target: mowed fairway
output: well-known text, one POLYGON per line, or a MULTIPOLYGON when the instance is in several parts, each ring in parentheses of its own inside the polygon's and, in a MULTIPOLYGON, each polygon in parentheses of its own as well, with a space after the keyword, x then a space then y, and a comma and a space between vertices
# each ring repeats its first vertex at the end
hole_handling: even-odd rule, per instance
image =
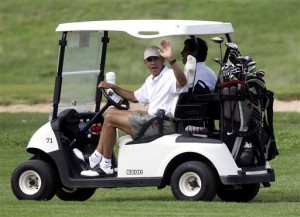
POLYGON ((188 202, 176 201, 172 195, 170 187, 160 190, 154 187, 142 188, 128 188, 98 189, 94 195, 89 200, 82 202, 70 202, 62 201, 56 197, 49 201, 20 201, 15 198, 11 190, 10 183, 11 174, 16 167, 21 163, 27 160, 31 156, 25 150, 27 143, 34 132, 43 124, 47 121, 47 114, 43 113, 17 113, 13 114, 9 113, 0 113, 0 153, 1 157, 0 178, 0 217, 25 216, 70 216, 74 217, 79 216, 210 216, 288 216, 299 216, 300 210, 299 171, 300 147, 299 141, 300 137, 299 128, 299 113, 275 113, 275 129, 278 146, 280 153, 275 160, 271 161, 272 167, 275 167, 276 180, 270 188, 261 188, 259 193, 254 200, 248 203, 226 203, 221 201, 216 197, 214 201, 210 202, 188 202))
MULTIPOLYGON (((58 42, 60 36, 54 31, 59 23, 81 21, 123 19, 166 19, 209 20, 231 22, 234 27, 233 41, 237 43, 243 55, 253 56, 258 68, 266 71, 265 78, 268 88, 274 91, 276 99, 287 100, 299 99, 299 23, 300 0, 226 0, 138 0, 91 0, 81 1, 53 0, 49 1, 17 0, 5 1, 0 2, 0 105, 23 103, 49 103, 53 94, 53 86, 56 73, 58 42)), ((217 217, 221 216, 248 217, 287 217, 300 216, 300 113, 274 113, 275 132, 280 155, 270 162, 276 173, 276 182, 272 183, 270 188, 261 188, 257 196, 250 203, 228 203, 220 201, 217 197, 211 202, 185 202, 175 200, 169 186, 160 190, 154 187, 142 188, 125 188, 99 189, 89 200, 82 202, 62 201, 56 197, 49 201, 20 201, 13 195, 10 184, 11 175, 16 167, 32 156, 26 152, 26 146, 33 133, 48 120, 48 113, 0 113, 0 217, 91 217, 95 216, 116 217, 141 217, 145 216, 160 217, 179 217, 192 216, 217 217)), ((130 89, 136 89, 145 79, 145 67, 141 57, 143 50, 150 42, 137 42, 131 36, 123 35, 116 37, 112 32, 106 68, 106 72, 113 71, 117 73, 117 83, 130 89)), ((218 73, 218 66, 212 59, 219 56, 219 48, 207 37, 209 52, 208 64, 218 73)), ((181 60, 180 53, 184 36, 173 43, 177 60, 181 60)), ((151 41, 151 43, 157 44, 159 40, 151 41)))

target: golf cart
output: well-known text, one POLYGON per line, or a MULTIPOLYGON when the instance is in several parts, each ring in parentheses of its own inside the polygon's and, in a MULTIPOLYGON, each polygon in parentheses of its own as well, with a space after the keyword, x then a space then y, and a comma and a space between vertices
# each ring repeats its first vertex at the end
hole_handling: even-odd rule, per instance
MULTIPOLYGON (((205 21, 171 20, 121 20, 117 21, 100 21, 59 24, 56 31, 62 34, 59 44, 60 48, 53 100, 53 108, 49 121, 35 132, 28 143, 27 151, 33 155, 30 159, 17 167, 12 174, 11 185, 14 194, 18 199, 37 200, 50 200, 54 195, 63 200, 86 200, 92 196, 97 188, 156 186, 159 190, 170 184, 174 198, 181 200, 197 200, 212 201, 216 195, 223 201, 251 201, 257 194, 261 185, 268 188, 275 179, 274 171, 270 166, 268 161, 275 157, 269 153, 270 147, 274 147, 274 136, 270 139, 261 138, 262 127, 255 125, 261 121, 252 121, 252 107, 253 101, 249 100, 249 86, 245 79, 250 73, 258 78, 259 73, 252 68, 256 63, 249 57, 240 55, 237 45, 232 42, 230 35, 233 31, 232 25, 228 23, 205 21), (97 88, 98 84, 105 79, 105 66, 109 42, 109 35, 113 32, 124 32, 136 38, 146 39, 161 38, 171 36, 191 36, 212 35, 212 41, 220 46, 221 58, 215 59, 220 66, 217 88, 215 92, 207 94, 181 93, 174 104, 173 113, 178 132, 170 135, 159 134, 145 137, 141 131, 139 138, 134 140, 128 135, 118 138, 118 153, 112 156, 114 167, 119 168, 113 177, 84 177, 79 174, 87 167, 73 153, 74 148, 80 149, 83 153, 92 153, 96 147, 101 133, 101 125, 105 118, 105 112, 111 105, 121 109, 129 109, 130 103, 113 92, 97 88), (221 47, 224 43, 226 47, 225 54, 222 56, 221 47), (106 99, 104 106, 102 101, 103 95, 106 99), (209 123, 213 123, 214 127, 209 127, 209 123)), ((158 121, 165 120, 162 115, 158 121)))

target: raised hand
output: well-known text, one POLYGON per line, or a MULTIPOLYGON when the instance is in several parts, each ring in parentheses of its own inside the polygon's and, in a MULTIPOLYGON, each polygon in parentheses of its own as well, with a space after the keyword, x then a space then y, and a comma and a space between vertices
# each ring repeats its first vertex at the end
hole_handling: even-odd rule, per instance
POLYGON ((173 59, 172 50, 172 48, 170 42, 164 39, 162 40, 161 40, 160 44, 162 48, 161 48, 160 52, 161 56, 168 60, 173 59))

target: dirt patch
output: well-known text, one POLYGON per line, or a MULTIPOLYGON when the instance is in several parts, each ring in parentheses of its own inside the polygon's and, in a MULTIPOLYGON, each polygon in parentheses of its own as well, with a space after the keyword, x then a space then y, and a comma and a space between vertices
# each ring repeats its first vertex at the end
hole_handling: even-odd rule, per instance
MULTIPOLYGON (((19 112, 33 112, 48 113, 52 107, 52 104, 35 104, 31 105, 23 104, 12 104, 14 105, 4 106, 0 106, 0 112, 8 112, 12 113, 19 112)), ((300 112, 300 101, 283 101, 275 100, 274 103, 274 111, 277 112, 300 112)), ((138 104, 132 104, 131 107, 133 109, 146 109, 138 104)))
POLYGON ((274 102, 274 107, 273 105, 274 111, 279 112, 300 112, 300 102, 299 100, 291 101, 287 101, 289 102, 276 100, 274 102))

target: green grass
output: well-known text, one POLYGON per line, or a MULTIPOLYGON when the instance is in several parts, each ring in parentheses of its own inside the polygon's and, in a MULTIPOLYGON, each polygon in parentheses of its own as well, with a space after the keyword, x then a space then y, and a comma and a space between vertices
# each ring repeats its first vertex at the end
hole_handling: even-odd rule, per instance
POLYGON ((300 168, 298 161, 300 158, 300 143, 299 122, 300 118, 299 113, 275 113, 274 118, 275 132, 280 155, 270 162, 276 173, 276 180, 270 188, 261 188, 259 194, 250 203, 226 203, 221 201, 217 198, 212 202, 188 202, 176 201, 172 195, 170 187, 160 190, 153 187, 143 188, 130 188, 98 189, 94 195, 88 200, 84 202, 70 202, 62 201, 55 197, 50 201, 20 201, 15 198, 10 187, 10 180, 13 170, 21 163, 27 160, 31 156, 24 150, 32 134, 43 124, 47 121, 48 114, 32 113, 0 113, 0 155, 1 159, 0 176, 0 212, 2 217, 21 216, 37 216, 41 217, 62 216, 70 216, 74 217, 78 216, 128 216, 132 217, 137 216, 207 216, 248 216, 252 217, 261 216, 270 216, 274 217, 278 216, 299 216, 300 210, 299 201, 300 203, 299 184, 300 176, 299 172, 300 168))
POLYGON ((0 86, 1 98, 1 104, 4 105, 12 104, 17 103, 36 104, 37 103, 47 103, 51 102, 53 95, 53 91, 54 85, 50 85, 36 84, 38 85, 26 84, 21 85, 15 84, 3 84, 0 86))
MULTIPOLYGON (((1 1, 0 8, 0 104, 49 102, 52 98, 57 59, 59 35, 53 32, 59 23, 77 21, 123 19, 178 19, 213 20, 231 22, 234 28, 233 39, 238 45, 243 55, 253 56, 258 69, 265 69, 267 86, 275 92, 276 98, 285 100, 300 99, 300 78, 299 67, 300 59, 299 24, 300 2, 296 0, 243 0, 204 0, 200 1, 164 0, 75 0, 71 1, 63 0, 14 0, 12 1, 1 1)), ((263 188, 251 203, 225 203, 216 198, 213 202, 184 202, 175 200, 169 187, 161 190, 152 187, 146 188, 132 188, 98 189, 93 197, 84 202, 64 202, 55 197, 50 201, 20 201, 15 198, 10 187, 11 174, 16 167, 31 156, 24 150, 31 136, 48 118, 48 114, 22 113, 0 113, 0 213, 1 217, 22 216, 81 216, 229 216, 299 216, 300 210, 299 176, 300 142, 300 120, 299 113, 275 113, 275 132, 280 155, 270 163, 276 172, 276 180, 270 188, 263 188)), ((133 90, 142 83, 148 73, 142 63, 141 57, 144 47, 159 40, 137 41, 129 36, 112 34, 107 61, 106 71, 116 71, 118 84, 133 90)), ((210 46, 208 64, 217 72, 217 67, 211 59, 219 56, 218 47, 205 38, 210 46)), ((180 59, 180 51, 184 37, 174 41, 174 48, 177 54, 176 58, 180 59)))
MULTIPOLYGON (((34 103, 47 101, 52 98, 52 92, 56 69, 59 35, 55 33, 55 29, 59 23, 79 21, 122 19, 177 19, 214 20, 232 23, 235 31, 232 35, 233 41, 237 43, 243 55, 253 56, 258 69, 265 69, 267 86, 275 92, 277 98, 286 100, 299 99, 300 91, 299 87, 300 81, 298 62, 300 62, 299 49, 300 45, 299 38, 300 23, 299 18, 300 2, 296 0, 288 0, 284 1, 278 0, 227 0, 204 0, 200 1, 164 0, 87 0, 83 2, 79 0, 47 0, 43 1, 23 0, 16 0, 12 1, 2 1, 0 7, 0 104, 17 103, 34 103), (37 91, 33 91, 35 87, 37 91)), ((140 85, 148 73, 143 65, 141 56, 144 48, 150 44, 157 44, 159 40, 137 41, 132 36, 112 34, 106 67, 106 71, 113 71, 117 73, 118 85, 140 85)), ((209 46, 209 57, 208 64, 217 72, 218 68, 211 58, 219 57, 218 46, 210 42, 209 38, 205 38, 209 46)), ((179 53, 182 48, 183 38, 173 42, 177 60, 181 59, 179 53)))

